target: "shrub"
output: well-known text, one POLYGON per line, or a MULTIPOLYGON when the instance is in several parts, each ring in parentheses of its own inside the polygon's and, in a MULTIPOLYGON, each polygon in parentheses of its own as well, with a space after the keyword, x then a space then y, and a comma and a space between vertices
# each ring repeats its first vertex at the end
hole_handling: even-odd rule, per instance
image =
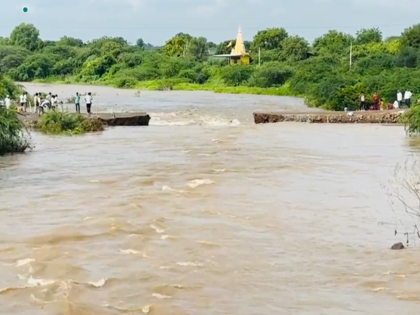
POLYGON ((247 82, 253 74, 254 68, 248 65, 231 65, 233 66, 228 66, 223 69, 222 78, 225 83, 230 86, 238 86, 243 84, 247 82))
POLYGON ((410 136, 415 135, 419 135, 420 133, 420 106, 414 106, 408 111, 402 115, 400 119, 400 123, 403 123, 405 127, 406 134, 410 136))
POLYGON ((44 133, 49 134, 57 134, 76 135, 85 133, 90 132, 103 131, 104 127, 102 121, 97 118, 88 118, 83 116, 79 114, 71 113, 66 113, 55 111, 51 111, 42 115, 41 118, 35 127, 44 133))
POLYGON ((28 149, 32 149, 32 142, 29 134, 26 128, 21 120, 20 120, 16 111, 11 109, 7 109, 0 105, 0 156, 9 153, 14 153, 23 152, 28 149))

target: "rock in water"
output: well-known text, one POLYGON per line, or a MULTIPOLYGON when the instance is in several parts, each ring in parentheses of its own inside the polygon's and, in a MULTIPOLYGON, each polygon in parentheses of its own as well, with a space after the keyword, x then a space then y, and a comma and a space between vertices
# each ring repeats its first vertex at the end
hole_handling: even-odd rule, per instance
POLYGON ((394 250, 400 250, 405 248, 406 247, 402 244, 404 243, 398 242, 400 243, 394 243, 396 244, 392 245, 391 249, 394 250))

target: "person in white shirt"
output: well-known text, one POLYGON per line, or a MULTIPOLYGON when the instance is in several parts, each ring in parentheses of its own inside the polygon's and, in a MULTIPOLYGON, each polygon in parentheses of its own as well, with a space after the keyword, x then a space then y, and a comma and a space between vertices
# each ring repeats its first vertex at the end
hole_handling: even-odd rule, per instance
POLYGON ((408 90, 406 90, 404 94, 404 100, 405 104, 409 109, 411 105, 411 95, 412 95, 410 91, 408 90))
POLYGON ((366 107, 366 100, 364 92, 362 92, 360 96, 360 111, 368 109, 366 107))
POLYGON ((19 101, 18 112, 22 112, 24 107, 24 94, 21 94, 19 97, 19 101))
POLYGON ((35 113, 37 113, 39 108, 38 97, 38 93, 35 93, 33 100, 34 110, 35 113))
POLYGON ((54 110, 56 106, 56 97, 57 96, 53 95, 51 97, 51 106, 54 110))
POLYGON ((46 99, 49 103, 49 106, 52 107, 52 98, 53 100, 52 94, 50 91, 46 97, 46 99))
POLYGON ((56 106, 57 108, 59 104, 61 108, 62 113, 63 111, 64 113, 63 102, 60 102, 57 93, 55 96, 55 100, 56 106))
POLYGON ((92 99, 92 96, 90 91, 85 98, 86 105, 87 111, 88 114, 91 115, 91 109, 93 97, 92 99))
POLYGON ((23 103, 24 103, 23 107, 23 111, 25 112, 27 111, 28 103, 27 96, 27 92, 24 92, 23 95, 23 103))
POLYGON ((7 95, 4 101, 5 103, 6 108, 9 109, 11 105, 11 100, 9 96, 10 95, 7 95))
POLYGON ((400 107, 402 106, 403 96, 400 90, 398 90, 397 95, 397 100, 399 104, 399 108, 400 107))
POLYGON ((395 100, 393 104, 393 109, 398 109, 399 107, 399 101, 397 100, 395 100))

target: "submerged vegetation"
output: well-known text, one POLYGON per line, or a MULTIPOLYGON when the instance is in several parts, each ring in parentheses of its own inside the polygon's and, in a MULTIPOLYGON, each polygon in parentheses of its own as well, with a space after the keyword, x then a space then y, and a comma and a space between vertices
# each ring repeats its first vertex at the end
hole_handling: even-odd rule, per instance
POLYGON ((243 42, 252 59, 251 65, 228 65, 227 59, 211 57, 212 53, 221 54, 229 53, 236 40, 229 39, 216 45, 203 37, 195 37, 180 32, 171 38, 161 47, 151 46, 139 38, 135 44, 131 44, 121 37, 104 37, 85 43, 81 40, 66 36, 57 41, 42 40, 38 31, 32 24, 21 24, 14 29, 9 38, 0 38, 0 73, 5 73, 14 80, 71 83, 86 83, 110 85, 115 87, 164 90, 176 89, 191 90, 206 90, 218 92, 305 96, 307 104, 332 110, 342 110, 345 106, 351 110, 358 108, 358 96, 362 92, 369 96, 377 90, 385 102, 393 100, 398 89, 409 89, 416 95, 420 90, 420 24, 408 28, 400 36, 384 39, 378 28, 362 29, 354 35, 332 30, 309 43, 302 37, 291 35, 283 28, 275 28, 258 31, 251 41, 243 42), (350 50, 352 50, 352 61, 350 65, 350 50), (259 50, 261 58, 259 66, 259 50))
POLYGON ((103 131, 104 127, 102 121, 97 118, 88 118, 79 114, 75 113, 67 113, 55 111, 49 111, 51 112, 44 113, 34 127, 36 129, 46 134, 55 135, 78 135, 83 134, 88 132, 92 132, 103 131))

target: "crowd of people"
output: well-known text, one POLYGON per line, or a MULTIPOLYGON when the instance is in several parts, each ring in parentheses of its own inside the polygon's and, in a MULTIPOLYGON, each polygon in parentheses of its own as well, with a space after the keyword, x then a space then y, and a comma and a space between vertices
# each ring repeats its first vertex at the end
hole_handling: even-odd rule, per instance
POLYGON ((410 90, 406 90, 403 94, 399 89, 397 92, 396 98, 394 101, 390 101, 387 105, 385 105, 383 99, 381 99, 377 91, 373 94, 372 102, 367 101, 365 93, 363 91, 359 97, 360 101, 360 106, 359 111, 378 110, 384 110, 389 109, 387 110, 398 109, 404 105, 410 108, 412 103, 412 98, 413 94, 410 90))
MULTIPOLYGON (((17 107, 17 112, 24 113, 28 111, 36 113, 40 115, 47 111, 53 110, 57 110, 58 106, 61 106, 61 111, 64 111, 63 105, 64 103, 60 101, 57 94, 53 95, 50 91, 43 99, 42 97, 42 93, 35 93, 31 104, 30 99, 29 101, 27 92, 23 92, 19 97, 20 98, 16 101, 17 107)), ((88 114, 91 115, 92 102, 93 100, 91 92, 88 92, 84 99, 86 104, 86 109, 88 114)), ((80 114, 80 108, 81 96, 77 91, 75 98, 75 111, 80 114)), ((12 104, 12 100, 8 94, 4 100, 3 104, 9 109, 12 104)))

